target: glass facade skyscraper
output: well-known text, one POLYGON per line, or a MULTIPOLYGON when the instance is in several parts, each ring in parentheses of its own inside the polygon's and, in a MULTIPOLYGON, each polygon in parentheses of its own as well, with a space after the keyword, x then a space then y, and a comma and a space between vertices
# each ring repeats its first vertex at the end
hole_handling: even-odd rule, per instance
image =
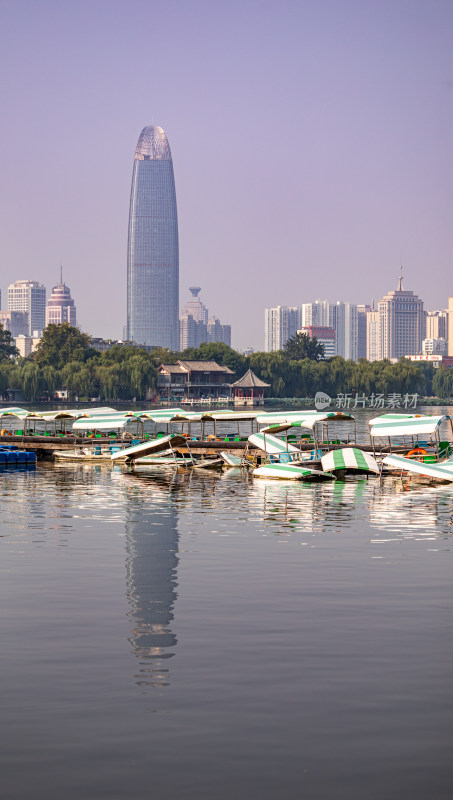
POLYGON ((173 167, 170 149, 165 132, 161 127, 152 125, 144 128, 140 135, 135 154, 130 203, 128 241, 127 274, 127 337, 140 344, 160 346, 175 350, 179 350, 179 256, 177 211, 173 167))

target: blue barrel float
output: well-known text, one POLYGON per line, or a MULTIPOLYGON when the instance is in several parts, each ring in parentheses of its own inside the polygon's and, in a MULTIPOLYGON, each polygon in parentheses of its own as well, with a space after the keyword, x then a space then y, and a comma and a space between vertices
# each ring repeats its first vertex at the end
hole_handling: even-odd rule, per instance
POLYGON ((19 450, 16 445, 0 445, 0 467, 3 471, 6 468, 17 468, 17 467, 30 469, 34 469, 36 465, 36 453, 33 451, 29 451, 19 450))

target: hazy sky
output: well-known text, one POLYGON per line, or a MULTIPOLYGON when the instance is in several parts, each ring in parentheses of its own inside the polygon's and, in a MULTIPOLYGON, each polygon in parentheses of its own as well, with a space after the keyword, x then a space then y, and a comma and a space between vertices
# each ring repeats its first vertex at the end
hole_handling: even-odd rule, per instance
POLYGON ((77 306, 78 320, 84 330, 98 336, 121 337, 126 315, 126 249, 130 186, 136 141, 143 127, 154 122, 166 130, 173 156, 180 232, 180 307, 188 298, 188 285, 202 285, 202 298, 211 312, 233 327, 233 346, 263 348, 265 306, 295 305, 321 298, 365 303, 396 287, 400 261, 404 266, 405 286, 423 297, 426 308, 443 308, 453 291, 452 269, 453 247, 452 210, 453 1, 449 0, 227 0, 126 0, 32 0, 0 1, 1 23, 1 267, 2 308, 6 308, 6 287, 18 278, 38 279, 50 289, 58 280, 60 263, 77 306))

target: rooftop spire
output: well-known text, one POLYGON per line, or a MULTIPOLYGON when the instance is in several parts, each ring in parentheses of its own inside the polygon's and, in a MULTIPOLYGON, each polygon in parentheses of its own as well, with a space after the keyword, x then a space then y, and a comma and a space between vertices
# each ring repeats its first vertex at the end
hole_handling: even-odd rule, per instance
POLYGON ((401 263, 400 268, 400 273, 399 280, 398 291, 404 291, 403 282, 403 276, 402 272, 403 268, 401 263))

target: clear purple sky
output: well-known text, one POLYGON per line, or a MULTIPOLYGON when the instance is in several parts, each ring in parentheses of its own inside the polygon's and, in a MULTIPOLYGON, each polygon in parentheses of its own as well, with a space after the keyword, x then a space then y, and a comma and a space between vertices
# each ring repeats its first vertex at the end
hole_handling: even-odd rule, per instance
POLYGON ((233 327, 233 346, 263 348, 264 307, 281 304, 297 305, 319 298, 365 303, 396 287, 400 261, 404 265, 405 285, 424 299, 426 308, 444 308, 453 292, 452 268, 453 252, 452 202, 453 186, 453 3, 449 0, 231 0, 222 3, 211 0, 76 0, 72 2, 1 0, 1 252, 3 309, 7 285, 18 278, 38 279, 50 287, 58 281, 60 262, 75 300, 81 327, 94 335, 121 337, 126 313, 126 251, 129 198, 134 151, 142 127, 153 122, 165 128, 172 149, 178 205, 180 240, 180 306, 188 299, 188 285, 200 285, 208 309, 233 327))

